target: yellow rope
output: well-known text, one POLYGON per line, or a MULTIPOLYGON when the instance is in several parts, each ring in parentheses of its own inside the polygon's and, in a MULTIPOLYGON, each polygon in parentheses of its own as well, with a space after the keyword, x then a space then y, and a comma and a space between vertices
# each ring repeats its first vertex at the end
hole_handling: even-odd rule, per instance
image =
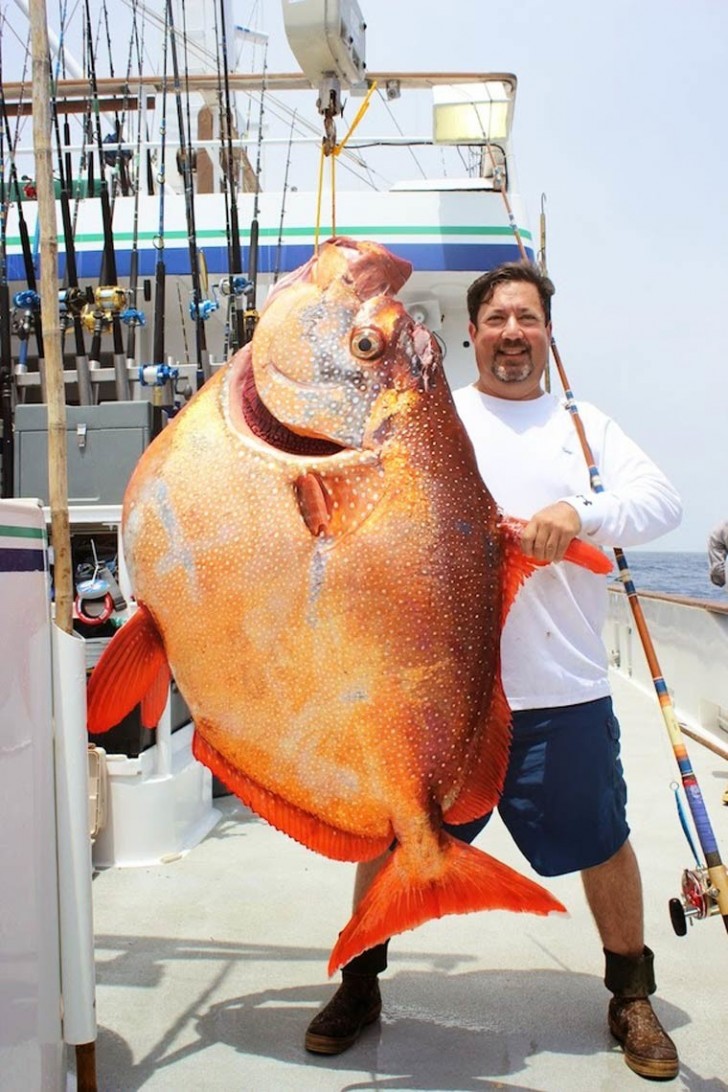
POLYGON ((336 194, 335 179, 336 149, 334 149, 334 153, 331 157, 331 216, 332 236, 336 236, 336 227, 335 196, 336 194))
POLYGON ((371 86, 345 137, 333 150, 333 155, 338 156, 348 141, 360 122, 367 110, 369 106, 371 98, 377 86, 376 81, 373 81, 371 86))
POLYGON ((321 207, 323 183, 323 175, 325 154, 323 141, 322 141, 319 167, 318 188, 317 197, 316 220, 315 230, 314 251, 316 255, 318 254, 320 225, 321 207))
POLYGON ((336 198, 335 175, 335 160, 343 149, 366 112, 369 106, 371 98, 377 86, 374 80, 346 135, 328 154, 325 149, 325 142, 322 140, 319 168, 314 249, 315 254, 318 254, 323 184, 324 160, 329 153, 331 161, 331 223, 332 235, 336 235, 336 225, 335 204, 336 198))

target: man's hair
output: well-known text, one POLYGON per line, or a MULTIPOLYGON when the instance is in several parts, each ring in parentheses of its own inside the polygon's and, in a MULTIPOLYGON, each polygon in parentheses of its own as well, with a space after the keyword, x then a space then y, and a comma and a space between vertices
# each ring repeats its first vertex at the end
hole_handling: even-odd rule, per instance
POLYGON ((541 301, 546 322, 551 322, 551 298, 556 290, 552 281, 530 261, 505 262, 477 278, 467 290, 467 305, 470 321, 476 326, 478 313, 482 304, 490 301, 497 287, 508 282, 526 282, 535 286, 541 301))

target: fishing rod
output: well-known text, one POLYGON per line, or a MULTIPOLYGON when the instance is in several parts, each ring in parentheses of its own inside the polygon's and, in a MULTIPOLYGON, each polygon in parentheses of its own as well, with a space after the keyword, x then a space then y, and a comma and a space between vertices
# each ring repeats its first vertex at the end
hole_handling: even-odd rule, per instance
POLYGON ((164 254, 164 225, 166 178, 166 149, 169 28, 165 9, 161 95, 162 105, 160 124, 160 161, 157 179, 159 194, 159 206, 158 233, 152 242, 158 254, 155 266, 155 285, 153 331, 153 363, 139 366, 139 381, 142 386, 151 386, 153 390, 152 403, 153 410, 152 429, 152 438, 159 434, 164 425, 162 409, 162 393, 167 382, 177 377, 177 369, 171 368, 167 362, 165 342, 166 264, 164 254))
POLYGON ((126 350, 127 367, 136 363, 136 331, 139 326, 144 326, 146 322, 145 314, 137 306, 137 299, 139 272, 139 210, 141 169, 142 104, 143 98, 143 63, 145 24, 143 24, 141 42, 139 38, 137 20, 137 1, 133 2, 133 26, 129 45, 136 41, 139 70, 139 110, 134 175, 134 194, 132 244, 130 259, 128 305, 120 316, 121 320, 128 328, 126 350))
POLYGON ((65 255, 65 287, 59 291, 61 338, 70 324, 74 328, 76 372, 79 401, 80 405, 90 405, 93 401, 89 362, 86 351, 82 313, 89 300, 88 295, 79 288, 74 237, 70 206, 69 183, 61 138, 58 110, 57 92, 63 46, 67 5, 64 0, 61 15, 60 38, 55 77, 51 84, 50 108, 57 149, 59 184, 59 203, 63 228, 65 255))
MULTIPOLYGON (((720 914, 728 933, 728 871, 723 863, 699 785, 687 752, 682 733, 624 552, 620 547, 614 547, 613 551, 635 624, 644 651, 663 719, 678 767, 683 787, 706 865, 683 871, 682 898, 673 898, 668 902, 671 922, 676 935, 683 936, 687 931, 687 923, 720 914)), ((556 342, 552 336, 550 347, 564 392, 567 409, 571 416, 588 470, 591 489, 596 493, 604 492, 604 486, 556 342)), ((522 260, 527 261, 528 257, 506 193, 502 188, 502 194, 522 260)))
MULTIPOLYGON (((546 203, 546 195, 542 192, 541 197, 540 228, 539 235, 539 247, 537 263, 542 273, 547 276, 546 252, 547 254, 546 240, 547 228, 545 207, 546 203)), ((544 385, 547 392, 551 392, 551 375, 548 359, 544 374, 544 385)))
MULTIPOLYGON (((682 783, 705 860, 705 867, 683 873, 683 901, 674 897, 669 903, 671 921, 676 935, 686 935, 688 919, 701 918, 720 913, 728 932, 728 873, 722 862, 719 849, 698 783, 689 758, 680 727, 624 552, 615 546, 614 553, 639 637, 643 647, 660 708, 681 776, 682 783)), ((571 415, 588 469, 591 489, 598 494, 605 491, 556 342, 551 338, 551 349, 566 399, 566 406, 571 415)))
MULTIPOLYGON (((228 259, 228 277, 219 282, 217 287, 228 294, 224 330, 222 353, 222 360, 229 358, 231 345, 236 339, 236 333, 233 333, 231 324, 233 296, 228 290, 232 283, 233 260, 231 245, 232 236, 231 215, 231 187, 230 183, 231 163, 229 158, 223 159, 223 155, 227 156, 226 135, 229 117, 226 113, 225 104, 223 100, 223 83, 219 47, 216 52, 217 95, 218 117, 221 147, 220 153, 222 170, 221 187, 224 201, 225 223, 225 231, 228 259)), ((213 7, 215 43, 219 43, 220 37, 217 5, 213 7)), ((217 300, 217 294, 213 286, 213 291, 217 300)))
MULTIPOLYGON (((11 135, 8 112, 3 87, 3 82, 0 75, 0 109, 6 136, 10 173, 10 191, 13 195, 17 209, 18 227, 25 274, 26 288, 13 295, 13 309, 11 315, 11 328, 20 341, 18 371, 27 372, 27 359, 30 336, 35 336, 38 356, 38 366, 42 389, 45 393, 45 358, 41 312, 41 304, 28 228, 24 213, 24 204, 19 182, 14 152, 17 145, 21 111, 18 109, 15 142, 11 135)), ((23 71, 23 84, 25 80, 25 65, 23 71)), ((26 50, 26 63, 28 54, 26 50)))
POLYGON ((230 325, 230 348, 233 352, 244 344, 246 339, 243 300, 247 293, 253 289, 252 281, 243 277, 242 251, 240 237, 235 161, 232 142, 233 126, 233 115, 229 76, 228 45, 225 12, 225 0, 219 0, 220 19, 222 64, 224 92, 224 127, 223 131, 226 155, 226 192, 229 198, 230 220, 228 240, 229 276, 220 283, 221 291, 229 297, 229 311, 233 312, 234 320, 230 325))
MULTIPOLYGON (((106 156, 107 164, 116 169, 120 187, 123 196, 128 196, 130 185, 128 170, 128 163, 130 156, 127 150, 122 148, 121 143, 129 97, 129 83, 131 70, 132 48, 132 36, 130 36, 121 118, 116 107, 116 99, 114 99, 114 133, 105 138, 105 143, 115 143, 114 151, 107 151, 106 156)), ((107 3, 103 0, 102 9, 106 38, 109 62, 109 73, 112 80, 115 75, 107 3)))
POLYGON ((267 42, 264 50, 263 71, 261 88, 255 175, 256 179, 253 214, 250 230, 248 268, 248 277, 250 284, 247 294, 248 305, 244 315, 244 337, 243 344, 247 344, 251 341, 258 321, 257 300, 257 286, 259 243, 259 223, 258 219, 262 152, 262 139, 267 70, 267 42))
MULTIPOLYGON (((87 55, 93 115, 95 123, 99 168, 99 195, 102 218, 104 244, 99 284, 94 294, 94 305, 84 311, 84 321, 93 335, 90 355, 93 361, 100 362, 102 334, 111 327, 113 337, 115 378, 117 398, 121 400, 129 400, 129 387, 119 313, 126 307, 126 295, 118 281, 110 199, 106 174, 106 163, 101 130, 100 107, 95 61, 89 0, 85 0, 87 55)), ((93 156, 89 156, 89 162, 93 162, 93 156)))
POLYGON ((186 131, 182 103, 182 95, 175 26, 171 0, 166 0, 166 7, 171 53, 175 96, 179 134, 178 167, 183 175, 186 216, 188 231, 189 262, 192 281, 192 298, 190 304, 190 312, 195 324, 197 360, 197 383, 199 387, 211 374, 206 342, 205 324, 202 313, 202 303, 200 287, 200 272, 197 252, 193 182, 193 153, 190 140, 186 131))

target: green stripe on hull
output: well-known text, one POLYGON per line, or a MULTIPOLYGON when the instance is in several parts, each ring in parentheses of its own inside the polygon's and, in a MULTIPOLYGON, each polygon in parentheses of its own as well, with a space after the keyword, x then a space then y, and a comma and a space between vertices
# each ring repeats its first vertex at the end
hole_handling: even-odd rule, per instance
POLYGON ((0 538, 19 538, 32 539, 42 544, 45 539, 45 530, 38 528, 22 527, 11 525, 4 525, 0 524, 0 538))
MULTIPOLYGON (((446 227, 391 225, 338 225, 337 234, 347 236, 374 236, 378 238, 395 236, 410 237, 424 236, 438 238, 473 236, 489 236, 498 237, 513 236, 513 230, 509 226, 455 225, 446 227)), ((305 227, 290 227, 283 230, 283 240, 314 237, 316 233, 315 226, 305 227)), ((103 234, 78 232, 74 239, 77 245, 100 245, 103 241, 103 234)), ((198 240, 225 240, 225 232, 218 229, 198 229, 196 235, 198 240)), ((165 230, 165 244, 174 241, 188 241, 186 230, 165 230)), ((117 243, 133 243, 133 232, 115 232, 114 237, 117 243)), ((138 243, 151 242, 158 237, 158 233, 139 231, 138 243)), ((279 228, 260 228, 259 237, 278 238, 279 228)), ((20 236, 8 236, 8 247, 20 247, 20 236)), ((332 234, 331 224, 320 226, 319 235, 326 237, 332 234)), ((532 241, 532 233, 525 229, 519 229, 519 233, 524 240, 532 241)), ((63 237, 58 235, 58 243, 62 250, 63 237)), ((248 238, 248 232, 240 231, 241 238, 248 238)))

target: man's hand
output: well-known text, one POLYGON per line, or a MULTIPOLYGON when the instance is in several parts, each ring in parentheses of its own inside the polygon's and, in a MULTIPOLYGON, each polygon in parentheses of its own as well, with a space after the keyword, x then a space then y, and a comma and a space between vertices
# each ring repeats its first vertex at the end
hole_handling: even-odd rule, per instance
POLYGON ((571 541, 581 531, 581 519, 576 510, 567 502, 560 501, 537 512, 524 528, 521 537, 521 546, 524 553, 541 561, 554 562, 561 561, 571 541))

